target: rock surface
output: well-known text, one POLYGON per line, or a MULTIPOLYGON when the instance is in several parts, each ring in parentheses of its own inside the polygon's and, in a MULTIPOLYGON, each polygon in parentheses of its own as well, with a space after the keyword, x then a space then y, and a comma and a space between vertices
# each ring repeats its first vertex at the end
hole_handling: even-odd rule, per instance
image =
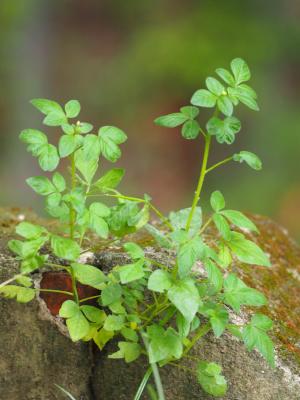
MULTIPOLYGON (((131 400, 146 369, 146 360, 127 365, 121 361, 107 359, 106 355, 115 350, 115 343, 110 344, 102 353, 91 349, 88 344, 74 344, 61 332, 64 328, 60 321, 54 321, 40 298, 26 305, 19 304, 12 300, 0 299, 0 398, 8 400, 56 400, 67 398, 54 387, 55 383, 65 387, 79 400, 131 400)), ((250 238, 256 241, 271 255, 272 269, 240 265, 236 266, 248 285, 263 291, 270 300, 269 306, 262 310, 275 321, 275 326, 273 338, 276 344, 277 366, 275 370, 270 369, 258 353, 254 352, 249 353, 239 341, 226 334, 219 339, 208 336, 197 345, 193 355, 206 360, 220 362, 229 384, 229 390, 223 400, 300 400, 300 325, 299 321, 300 309, 299 299, 300 295, 300 249, 288 236, 286 231, 273 222, 263 217, 253 217, 261 232, 261 236, 250 238)), ((162 370, 162 378, 166 392, 166 400, 214 399, 202 391, 191 374, 173 367, 168 367, 162 370)), ((7 242, 11 237, 14 227, 24 216, 19 210, 1 210, 0 225, 0 283, 12 276, 17 270, 17 264, 6 247, 7 242)), ((108 269, 119 261, 122 255, 110 251, 95 257, 95 264, 104 269, 108 269)), ((31 221, 37 220, 34 215, 26 214, 25 218, 31 221)), ((251 309, 241 317, 247 319, 251 309)), ((190 366, 184 362, 181 366, 190 366)))

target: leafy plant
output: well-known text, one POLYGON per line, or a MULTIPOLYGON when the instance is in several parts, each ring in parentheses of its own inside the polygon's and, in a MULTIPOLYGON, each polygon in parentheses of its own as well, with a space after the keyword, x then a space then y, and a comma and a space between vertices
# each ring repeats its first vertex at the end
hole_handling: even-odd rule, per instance
MULTIPOLYGON (((118 339, 117 350, 108 357, 132 362, 146 354, 150 365, 134 399, 139 399, 152 373, 154 378, 158 399, 163 400, 164 394, 159 372, 160 367, 170 365, 191 371, 205 392, 215 396, 223 396, 228 388, 220 366, 211 361, 199 360, 196 371, 183 366, 181 360, 188 359, 193 346, 210 331, 218 338, 227 330, 244 342, 249 350, 256 348, 274 367, 274 347, 267 333, 273 322, 265 315, 255 314, 246 326, 234 325, 230 320, 230 308, 238 314, 243 306, 259 307, 268 303, 263 294, 245 284, 231 269, 234 257, 244 263, 270 267, 269 257, 254 243, 245 237, 246 230, 258 234, 255 224, 241 212, 228 209, 221 191, 214 191, 209 198, 213 214, 203 219, 199 201, 205 177, 217 168, 230 161, 244 162, 257 171, 261 168, 261 162, 256 155, 248 151, 242 151, 208 167, 209 152, 214 139, 218 143, 231 145, 241 128, 241 122, 232 113, 240 103, 253 110, 258 110, 255 91, 245 83, 250 79, 250 69, 241 58, 231 61, 231 71, 220 68, 215 71, 221 80, 211 77, 206 80, 206 89, 197 90, 192 97, 191 104, 180 108, 179 112, 159 117, 154 123, 170 128, 182 126, 182 137, 193 141, 201 134, 204 138, 204 150, 200 175, 191 207, 176 211, 165 216, 154 206, 150 197, 139 198, 123 195, 116 188, 123 178, 124 170, 117 167, 105 172, 101 177, 96 177, 100 156, 113 163, 121 157, 120 145, 128 138, 123 131, 113 126, 103 126, 95 134, 92 124, 72 120, 78 116, 81 107, 77 100, 70 100, 63 109, 57 102, 44 99, 32 99, 32 104, 45 115, 43 124, 62 128, 62 133, 57 147, 50 143, 43 132, 33 129, 21 131, 20 138, 37 159, 42 171, 54 172, 62 159, 69 159, 69 180, 56 170, 51 177, 38 176, 27 179, 28 185, 37 193, 45 197, 46 209, 49 214, 60 221, 61 234, 53 234, 43 227, 22 221, 15 230, 22 240, 11 240, 8 245, 20 261, 20 273, 0 285, 0 292, 6 297, 15 298, 20 302, 27 302, 33 299, 36 291, 61 292, 55 289, 33 289, 30 274, 44 265, 53 268, 64 268, 72 278, 73 292, 63 292, 71 297, 61 306, 60 316, 65 319, 72 340, 94 341, 101 351, 111 339, 118 339), (130 263, 115 265, 107 274, 92 265, 83 264, 79 260, 80 255, 93 248, 93 244, 98 237, 104 247, 112 241, 120 240, 130 263), (159 262, 148 254, 136 243, 123 239, 141 228, 146 228, 159 247, 176 256, 169 262, 159 262), (88 298, 78 298, 77 282, 99 289, 96 306, 87 305, 88 298), (45 245, 50 246, 51 253, 64 261, 63 265, 53 263, 41 250, 45 245), (213 108, 213 114, 204 127, 200 120, 202 108, 213 108), (212 224, 217 228, 212 240, 208 240, 206 233, 212 224), (155 214, 162 221, 160 226, 149 223, 151 214, 155 214), (197 261, 205 268, 205 274, 200 274, 194 267, 197 261), (116 204, 110 207, 102 201, 106 198, 115 198, 116 204), (14 280, 18 285, 11 285, 14 280)), ((153 398, 153 387, 149 386, 149 392, 153 398)))

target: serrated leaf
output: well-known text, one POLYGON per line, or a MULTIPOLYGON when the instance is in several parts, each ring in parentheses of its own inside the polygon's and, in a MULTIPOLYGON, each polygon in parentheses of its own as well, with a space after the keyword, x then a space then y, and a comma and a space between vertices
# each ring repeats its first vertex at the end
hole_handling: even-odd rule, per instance
POLYGON ((242 213, 238 211, 232 210, 224 210, 220 213, 224 216, 233 224, 241 228, 249 229, 250 231, 259 232, 257 228, 253 222, 242 213))
POLYGON ((212 117, 208 122, 206 126, 209 134, 216 136, 216 140, 220 143, 224 143, 231 144, 235 141, 235 134, 239 132, 241 128, 241 123, 237 118, 233 117, 228 117, 223 120, 216 117, 212 117))
POLYGON ((251 78, 251 74, 248 66, 244 60, 240 58, 236 58, 231 61, 231 69, 233 73, 235 80, 235 84, 238 85, 243 82, 247 81, 251 78))
POLYGON ((172 278, 170 274, 166 271, 158 269, 151 273, 148 280, 148 289, 152 291, 162 293, 170 288, 172 284, 172 278))
POLYGON ((59 151, 60 157, 62 157, 63 158, 68 156, 74 152, 77 146, 77 142, 76 137, 75 135, 62 135, 59 141, 59 151))
POLYGON ((122 294, 122 286, 117 283, 111 283, 108 285, 102 290, 101 295, 101 301, 103 306, 107 306, 116 302, 121 298, 122 294))
POLYGON ((209 259, 204 260, 204 265, 208 275, 208 281, 209 281, 211 285, 213 285, 216 291, 217 292, 218 292, 222 289, 223 281, 223 276, 221 272, 214 262, 209 259))
POLYGON ((203 241, 199 236, 195 236, 195 237, 180 245, 177 256, 178 266, 178 271, 180 278, 186 277, 190 272, 196 261, 200 259, 204 256, 205 251, 205 247, 203 241))
MULTIPOLYGON (((169 217, 171 224, 175 230, 180 229, 185 229, 191 210, 191 208, 187 208, 174 212, 175 211, 170 212, 169 217)), ((202 224, 202 211, 200 207, 196 207, 195 210, 190 227, 190 231, 191 235, 192 235, 198 232, 202 224)))
POLYGON ((128 242, 123 245, 123 246, 125 250, 133 260, 144 258, 145 254, 144 255, 144 250, 138 245, 136 243, 130 242, 128 242))
POLYGON ((51 235, 51 247, 55 255, 64 259, 68 260, 73 261, 77 260, 80 254, 80 246, 74 240, 55 235, 51 235))
POLYGON ((42 234, 47 233, 47 231, 44 227, 37 225, 32 224, 28 222, 22 222, 16 226, 16 233, 21 236, 22 236, 27 239, 35 239, 41 236, 42 234))
POLYGON ((124 176, 125 170, 120 168, 114 168, 116 169, 112 169, 106 173, 98 180, 93 184, 104 193, 106 193, 109 189, 113 189, 118 186, 124 176))
POLYGON ((220 374, 222 370, 220 366, 214 363, 210 363, 202 361, 198 364, 197 373, 197 378, 199 383, 205 392, 211 395, 219 397, 224 396, 227 390, 227 384, 225 378, 220 374))
POLYGON ((76 167, 80 172, 86 181, 90 184, 97 170, 98 166, 98 160, 96 159, 92 159, 86 160, 82 149, 78 149, 75 154, 75 163, 76 167))
POLYGON ((156 228, 153 226, 149 224, 147 224, 146 223, 145 228, 148 232, 155 240, 161 247, 169 249, 173 246, 172 245, 168 238, 164 235, 164 233, 160 231, 156 228))
POLYGON ((231 238, 231 233, 229 225, 225 218, 220 214, 216 213, 214 213, 212 218, 215 225, 217 229, 221 235, 224 239, 225 240, 230 240, 231 238))
POLYGON ((189 278, 184 279, 179 281, 173 284, 168 291, 168 297, 171 302, 181 313, 187 321, 191 322, 196 314, 198 309, 201 302, 198 291, 193 280, 189 278))
POLYGON ((118 266, 118 270, 120 277, 121 283, 124 284, 143 278, 145 274, 143 266, 144 266, 144 260, 142 259, 134 263, 119 267, 118 266))
POLYGON ((148 350, 150 364, 159 361, 168 359, 173 357, 177 359, 181 357, 183 349, 181 339, 174 329, 169 327, 167 330, 158 325, 154 324, 147 328, 147 334, 149 338, 149 352, 148 350))
POLYGON ((127 136, 123 131, 118 128, 111 126, 105 126, 101 128, 100 127, 99 132, 100 150, 103 155, 107 160, 112 162, 116 162, 121 155, 121 151, 118 145, 123 143, 127 140, 127 136))

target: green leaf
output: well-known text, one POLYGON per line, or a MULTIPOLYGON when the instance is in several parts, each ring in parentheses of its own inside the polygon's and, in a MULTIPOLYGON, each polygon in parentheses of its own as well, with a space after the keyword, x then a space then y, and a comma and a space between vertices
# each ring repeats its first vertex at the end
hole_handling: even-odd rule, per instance
POLYGON ((48 143, 48 140, 46 135, 42 132, 38 130, 32 129, 26 129, 21 132, 19 136, 20 140, 25 143, 39 147, 44 145, 48 143))
POLYGON ((233 105, 231 101, 227 95, 222 95, 222 96, 218 98, 217 103, 218 108, 224 115, 229 117, 232 115, 233 111, 233 105))
POLYGON ((152 237, 153 235, 153 237, 158 244, 159 245, 164 248, 170 249, 171 247, 171 243, 169 240, 163 233, 153 226, 149 224, 147 224, 146 223, 145 228, 152 237))
POLYGON ((79 101, 77 100, 71 100, 67 102, 65 106, 65 111, 68 118, 73 118, 77 117, 80 112, 81 107, 79 101))
POLYGON ((128 328, 124 327, 123 329, 122 327, 121 333, 124 338, 133 342, 138 342, 139 338, 135 330, 128 328))
POLYGON ((213 330, 214 334, 217 338, 221 336, 225 329, 227 325, 229 318, 229 317, 228 313, 224 307, 218 304, 212 303, 207 303, 203 305, 203 306, 199 308, 199 312, 205 316, 206 317, 208 317, 213 330))
POLYGON ((16 297, 16 300, 21 303, 25 303, 29 302, 34 299, 35 295, 35 290, 30 288, 20 286, 12 285, 7 285, 5 286, 0 288, 0 292, 4 297, 9 298, 11 299, 16 297))
POLYGON ((196 91, 192 97, 191 102, 191 104, 195 105, 195 106, 211 108, 215 106, 217 100, 217 96, 205 89, 201 89, 196 91))
POLYGON ((186 121, 187 121, 189 117, 186 114, 182 113, 174 113, 166 115, 156 118, 154 121, 157 125, 165 127, 172 128, 176 127, 182 124, 186 121))
POLYGON ((66 116, 63 111, 59 112, 58 111, 55 111, 51 112, 44 118, 43 123, 48 126, 60 126, 67 123, 67 119, 66 116))
POLYGON ((62 135, 59 141, 59 151, 60 157, 62 157, 63 158, 68 156, 74 152, 77 146, 77 142, 76 137, 75 135, 62 135))
POLYGON ((271 266, 269 258, 254 242, 245 239, 243 235, 236 232, 232 232, 230 242, 228 242, 228 246, 229 246, 231 250, 241 262, 263 266, 269 267, 271 266))
POLYGON ((191 106, 185 106, 180 108, 180 112, 190 119, 192 119, 196 118, 199 114, 199 109, 197 107, 191 106))
POLYGON ((108 161, 115 162, 119 159, 121 155, 121 151, 118 145, 125 142, 127 138, 126 134, 118 128, 111 126, 105 126, 101 128, 100 127, 99 132, 100 148, 103 155, 108 161))
POLYGON ((122 342, 118 342, 118 346, 120 350, 108 356, 108 358, 115 359, 117 359, 124 358, 126 363, 129 363, 134 361, 140 356, 141 352, 141 346, 137 343, 122 342))
POLYGON ((172 285, 168 292, 168 297, 174 306, 178 309, 188 322, 191 322, 196 314, 199 306, 201 302, 198 291, 193 280, 189 278, 186 278, 180 281, 179 281, 172 285))
POLYGON ((47 144, 42 147, 40 152, 39 159, 39 164, 41 168, 45 171, 51 171, 55 170, 58 165, 59 161, 59 158, 57 150, 55 146, 51 144, 47 144))
MULTIPOLYGON (((169 217, 171 224, 175 230, 180 229, 185 229, 188 219, 190 214, 191 208, 187 208, 174 212, 170 212, 169 217)), ((191 236, 192 235, 198 232, 202 224, 202 212, 200 207, 196 207, 195 210, 190 227, 191 236)))
POLYGON ((21 236, 22 236, 27 239, 35 239, 41 236, 42 234, 47 233, 47 230, 41 226, 32 224, 27 222, 22 222, 16 226, 16 233, 21 236))
POLYGON ((225 240, 230 240, 231 238, 231 233, 229 225, 225 218, 220 214, 215 213, 214 215, 213 213, 213 221, 217 229, 221 235, 225 240))
POLYGON ((234 88, 228 88, 228 93, 229 95, 237 98, 238 100, 249 108, 255 111, 259 111, 259 108, 256 99, 256 97, 253 97, 254 93, 249 91, 248 88, 246 89, 242 87, 238 87, 234 88))
POLYGON ((74 240, 67 238, 61 237, 56 235, 52 235, 51 240, 51 247, 55 255, 61 258, 68 260, 73 261, 77 260, 80 254, 80 246, 74 240))
POLYGON ((80 310, 84 313, 85 317, 90 321, 97 324, 101 324, 105 321, 106 317, 106 315, 104 311, 99 309, 99 308, 89 305, 82 305, 81 307, 80 305, 80 310))
POLYGON ((195 237, 180 245, 177 257, 178 265, 178 271, 180 278, 183 278, 189 274, 196 261, 202 258, 204 254, 205 248, 204 244, 202 240, 199 236, 195 236, 195 237))
POLYGON ((73 135, 75 133, 75 129, 73 125, 67 124, 62 124, 61 127, 64 133, 68 135, 73 135))
POLYGON ((201 361, 198 365, 197 372, 197 378, 199 383, 205 392, 216 397, 220 397, 224 396, 227 390, 227 384, 225 379, 223 375, 221 375, 222 368, 217 364, 213 363, 209 363, 205 361, 201 361))
POLYGON ((71 264, 72 270, 73 270, 77 280, 81 283, 85 285, 88 285, 97 289, 102 290, 104 286, 104 282, 106 281, 106 277, 104 273, 99 269, 96 267, 87 264, 73 263, 71 264))
POLYGON ((83 154, 86 160, 93 159, 98 159, 100 154, 100 146, 99 137, 93 134, 89 134, 84 137, 83 148, 83 154))
POLYGON ((228 247, 223 243, 222 242, 219 246, 218 260, 217 261, 219 265, 223 268, 227 268, 229 266, 232 261, 232 259, 230 251, 228 247))
POLYGON ((90 184, 97 170, 98 166, 98 160, 96 159, 92 159, 86 160, 82 149, 78 149, 75 154, 75 163, 76 167, 80 172, 86 181, 90 184))
POLYGON ((42 266, 43 266, 46 261, 48 257, 46 255, 40 256, 41 255, 37 255, 33 256, 30 256, 25 259, 22 261, 20 269, 22 273, 30 273, 42 266))
POLYGON ((244 60, 240 58, 236 58, 231 61, 231 69, 233 73, 235 80, 235 84, 238 85, 243 82, 248 81, 251 77, 250 69, 244 60))
POLYGON ((272 322, 269 318, 265 316, 260 314, 255 314, 252 318, 250 323, 244 327, 242 332, 242 336, 246 346, 249 350, 253 350, 255 347, 260 352, 270 365, 271 367, 275 368, 275 361, 274 346, 272 341, 269 337, 266 332, 268 330, 272 327, 272 322))
POLYGON ((100 192, 106 193, 109 189, 113 189, 118 186, 124 176, 125 170, 120 168, 114 168, 116 169, 112 169, 106 173, 98 180, 94 183, 94 187, 95 186, 102 191, 100 192))
POLYGON ((84 134, 88 133, 93 130, 93 125, 89 123, 84 122, 80 122, 80 124, 77 123, 76 127, 78 131, 82 134, 84 134))
POLYGON ((53 175, 52 180, 53 183, 56 188, 59 192, 63 192, 66 188, 66 183, 64 178, 59 172, 55 172, 53 175))
POLYGON ((79 311, 79 307, 77 303, 76 303, 72 300, 68 300, 64 301, 59 311, 59 316, 63 318, 70 318, 76 315, 79 311))
POLYGON ((215 136, 218 143, 223 144, 221 143, 232 144, 235 139, 235 134, 239 132, 241 128, 241 123, 237 118, 233 117, 228 117, 223 120, 216 117, 212 117, 208 122, 206 126, 207 130, 210 135, 215 136))
POLYGON ((31 104, 41 112, 46 115, 52 112, 58 112, 56 113, 63 112, 63 111, 62 107, 56 102, 51 100, 38 98, 30 101, 31 104))
POLYGON ((145 274, 143 267, 144 265, 144 260, 142 259, 132 264, 130 264, 120 267, 118 267, 118 271, 120 276, 121 283, 124 284, 143 278, 145 274))
POLYGON ((107 306, 116 302, 121 298, 122 294, 122 286, 117 283, 111 283, 108 285, 102 290, 101 295, 101 301, 103 306, 107 306))
POLYGON ((212 208, 215 212, 218 212, 225 208, 225 200, 221 192, 219 191, 214 191, 211 195, 210 199, 210 203, 212 208))
POLYGON ((189 120, 184 123, 184 124, 181 132, 183 137, 186 139, 190 140, 195 139, 198 137, 200 130, 200 128, 198 122, 195 120, 189 120))
POLYGON ((110 210, 108 207, 101 203, 97 202, 98 203, 92 203, 89 208, 90 212, 90 227, 101 237, 106 239, 108 237, 109 233, 109 227, 107 223, 103 218, 109 216, 110 214, 110 210))
POLYGON ((170 327, 166 330, 162 327, 158 325, 154 324, 147 328, 147 333, 149 340, 149 351, 148 349, 149 359, 150 363, 153 363, 171 358, 179 359, 182 354, 182 344, 181 339, 174 329, 170 327))
POLYGON ((94 335, 93 339, 96 344, 99 348, 101 350, 102 350, 107 342, 114 337, 114 332, 112 331, 108 331, 103 328, 102 328, 94 335))
POLYGON ((74 315, 66 320, 66 322, 71 339, 74 342, 78 341, 86 336, 89 332, 90 327, 89 323, 83 314, 79 309, 74 315))
POLYGON ((208 279, 211 284, 212 285, 213 285, 216 291, 217 292, 218 292, 222 289, 223 281, 223 276, 221 272, 214 262, 209 259, 204 260, 204 265, 208 275, 208 279))
POLYGON ((152 291, 162 293, 170 288, 172 284, 172 278, 170 274, 166 271, 158 269, 151 273, 149 277, 148 282, 148 289, 152 291))
POLYGON ((16 282, 25 287, 31 287, 33 283, 32 279, 30 277, 26 276, 19 276, 16 280, 16 282))
POLYGON ((260 307, 267 303, 266 299, 264 295, 258 291, 249 287, 233 273, 230 273, 224 281, 224 302, 232 307, 234 311, 239 312, 241 305, 256 306, 260 307))
POLYGON ((242 152, 233 155, 233 160, 241 163, 244 162, 249 165, 249 166, 255 170, 261 170, 262 168, 262 163, 258 156, 251 152, 245 151, 240 151, 242 152))
POLYGON ((124 317, 120 315, 109 315, 106 319, 104 325, 104 329, 108 331, 116 331, 121 330, 124 326, 124 317))
POLYGON ((176 318, 176 324, 178 331, 179 335, 181 338, 185 338, 189 335, 191 323, 185 319, 181 313, 177 313, 176 318))
POLYGON ((125 250, 133 260, 144 258, 145 254, 144 255, 144 250, 138 245, 136 243, 130 242, 128 242, 123 245, 123 246, 125 250))
POLYGON ((235 80, 232 74, 227 70, 222 68, 218 68, 216 71, 217 75, 222 78, 224 82, 226 82, 228 85, 233 86, 235 85, 235 80))
POLYGON ((56 191, 55 187, 54 186, 49 179, 43 176, 36 176, 38 177, 33 177, 26 179, 26 183, 37 193, 44 196, 48 195, 56 191))
POLYGON ((219 97, 220 96, 223 94, 224 94, 225 89, 223 85, 216 79, 212 77, 208 77, 206 80, 206 85, 209 91, 215 95, 219 97))
POLYGON ((232 210, 224 210, 220 213, 224 216, 233 224, 241 228, 249 229, 250 231, 259 232, 257 228, 253 222, 242 213, 238 211, 232 210))

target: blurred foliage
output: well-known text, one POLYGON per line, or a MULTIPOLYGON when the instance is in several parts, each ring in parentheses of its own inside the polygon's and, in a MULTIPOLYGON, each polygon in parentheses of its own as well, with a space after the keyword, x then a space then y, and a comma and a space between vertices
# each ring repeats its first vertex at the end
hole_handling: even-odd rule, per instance
MULTIPOLYGON (((300 5, 298 0, 243 0, 202 0, 143 0, 86 1, 74 0, 29 0, 22 2, 15 0, 2 0, 0 7, 0 76, 2 89, 0 98, 1 128, 1 201, 5 204, 39 206, 36 198, 24 184, 24 178, 39 171, 16 138, 22 128, 40 126, 39 117, 29 105, 28 100, 35 97, 47 97, 63 101, 77 97, 83 105, 82 118, 94 121, 95 125, 114 124, 124 129, 130 137, 121 162, 127 169, 127 190, 136 194, 151 193, 158 205, 165 210, 182 207, 189 202, 197 173, 202 144, 198 142, 185 143, 178 132, 155 127, 152 120, 159 115, 177 110, 179 106, 187 104, 193 92, 202 86, 204 78, 220 65, 227 66, 233 57, 243 57, 249 64, 253 74, 251 83, 258 93, 261 107, 260 113, 252 113, 245 109, 238 115, 243 123, 243 131, 233 148, 257 152, 265 163, 262 173, 255 173, 242 166, 227 166, 218 174, 210 176, 206 183, 207 195, 218 186, 228 199, 228 206, 270 215, 288 227, 294 235, 300 237, 300 179, 299 175, 300 131, 300 5)), ((216 145, 212 163, 228 155, 229 149, 216 145)))

